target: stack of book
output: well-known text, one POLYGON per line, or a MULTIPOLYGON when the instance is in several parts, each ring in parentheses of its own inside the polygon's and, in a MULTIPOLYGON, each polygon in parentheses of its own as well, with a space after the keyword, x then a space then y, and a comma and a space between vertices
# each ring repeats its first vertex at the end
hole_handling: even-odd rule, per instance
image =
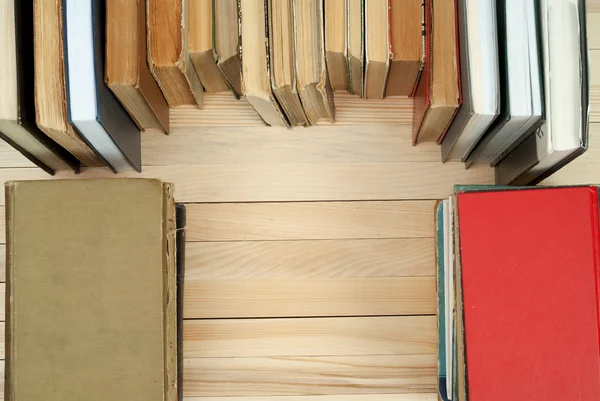
POLYGON ((464 161, 467 167, 475 163, 484 163, 495 167, 497 184, 529 184, 539 182, 585 151, 588 145, 589 86, 586 32, 586 9, 584 0, 542 0, 538 2, 515 0, 457 0, 453 6, 451 1, 432 0, 426 14, 426 72, 418 87, 415 102, 413 143, 421 141, 437 141, 441 146, 442 160, 464 161))
POLYGON ((9 400, 102 400, 111 399, 177 401, 182 395, 183 282, 185 207, 174 203, 173 185, 156 180, 134 179, 106 179, 102 180, 19 181, 6 183, 6 370, 4 397, 9 400))
POLYGON ((438 204, 436 213, 439 357, 439 399, 444 400, 476 401, 513 400, 547 400, 551 399, 589 401, 597 400, 600 393, 600 242, 599 188, 595 186, 547 188, 458 187, 454 196, 438 204))
POLYGON ((495 166, 498 184, 527 184, 539 182, 587 150, 588 141, 589 87, 585 0, 541 0, 537 3, 518 0, 157 0, 34 0, 30 1, 0 0, 3 21, 0 31, 0 53, 5 61, 0 67, 0 132, 4 139, 50 173, 58 169, 105 165, 116 171, 141 169, 140 130, 156 129, 169 133, 169 109, 182 106, 202 107, 205 93, 230 92, 237 98, 244 98, 268 126, 313 126, 320 121, 335 122, 334 91, 348 92, 368 101, 393 96, 413 96, 413 143, 435 141, 441 145, 442 159, 495 166))

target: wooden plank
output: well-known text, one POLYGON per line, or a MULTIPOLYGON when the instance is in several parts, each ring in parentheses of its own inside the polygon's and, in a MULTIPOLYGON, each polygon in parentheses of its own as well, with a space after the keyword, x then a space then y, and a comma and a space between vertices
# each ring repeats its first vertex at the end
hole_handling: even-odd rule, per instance
POLYGON ((390 317, 299 318, 285 319, 229 319, 207 320, 186 320, 184 326, 184 354, 186 358, 215 357, 255 357, 310 356, 375 355, 406 354, 437 354, 437 333, 435 316, 396 316, 390 317))
MULTIPOLYGON (((452 194, 454 183, 471 184, 493 184, 493 169, 482 164, 465 171, 463 163, 415 162, 393 163, 308 164, 270 165, 173 166, 145 167, 143 173, 129 172, 120 173, 117 177, 158 178, 175 184, 175 197, 178 202, 242 202, 383 200, 440 199, 452 194)), ((0 181, 16 180, 49 179, 49 175, 38 169, 0 169, 0 181)), ((94 177, 115 178, 115 174, 106 169, 85 169, 79 176, 67 171, 58 172, 54 178, 90 178, 94 177)), ((0 204, 4 204, 4 197, 0 197, 0 204)))
POLYGON ((434 277, 393 277, 389 278, 282 280, 199 280, 189 279, 185 281, 184 316, 189 319, 204 318, 300 317, 370 316, 395 315, 424 315, 436 313, 436 289, 434 277))
POLYGON ((325 396, 321 395, 313 396, 275 396, 253 397, 239 396, 241 397, 184 397, 184 401, 438 401, 437 394, 433 393, 419 393, 409 394, 406 393, 402 394, 379 394, 357 395, 329 395, 325 396))
POLYGON ((186 359, 184 366, 184 396, 260 396, 354 394, 408 393, 412 392, 421 393, 436 391, 437 358, 435 354, 426 355, 382 355, 360 356, 302 357, 255 358, 200 358, 186 359))
POLYGON ((246 127, 242 129, 234 129, 223 127, 189 127, 177 129, 169 137, 158 131, 144 132, 142 143, 142 154, 144 166, 244 164, 269 164, 338 163, 417 162, 440 162, 440 148, 434 143, 423 143, 413 148, 411 140, 412 131, 410 125, 386 125, 367 130, 361 126, 342 126, 334 125, 326 127, 312 127, 308 129, 290 130, 280 127, 246 127))
POLYGON ((303 279, 429 276, 435 276, 435 244, 433 238, 419 239, 336 240, 298 241, 219 242, 189 243, 186 247, 186 278, 196 280, 241 279, 303 279))
POLYGON ((214 204, 187 204, 187 241, 221 241, 343 239, 434 237, 434 217, 432 211, 436 202, 430 201, 371 201, 367 202, 337 202, 214 204))
MULTIPOLYGON (((269 129, 245 99, 236 100, 231 94, 225 93, 208 94, 204 95, 204 105, 202 109, 190 107, 180 107, 171 109, 170 118, 170 125, 174 128, 195 126, 235 126, 244 127, 255 126, 269 129)), ((337 92, 335 96, 336 112, 336 125, 341 125, 412 124, 412 117, 413 99, 397 97, 390 97, 383 100, 372 100, 366 101, 348 93, 337 92)), ((318 122, 318 125, 330 126, 331 122, 318 122)))
POLYGON ((32 167, 36 168, 36 165, 30 161, 24 156, 7 143, 0 139, 0 168, 28 167, 32 167))

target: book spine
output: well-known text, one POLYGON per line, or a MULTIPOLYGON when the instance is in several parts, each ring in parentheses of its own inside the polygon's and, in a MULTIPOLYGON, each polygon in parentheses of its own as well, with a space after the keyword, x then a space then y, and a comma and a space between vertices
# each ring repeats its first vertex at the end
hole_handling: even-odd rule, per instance
POLYGON ((180 392, 183 391, 178 386, 178 340, 177 305, 176 282, 177 278, 176 265, 176 232, 177 234, 175 204, 173 196, 173 185, 168 183, 163 183, 163 258, 164 256, 163 269, 164 319, 164 353, 165 383, 164 387, 165 393, 165 401, 177 401, 180 392))
POLYGON ((5 202, 6 208, 5 212, 6 218, 5 230, 6 246, 6 279, 5 302, 5 375, 4 392, 5 400, 10 401, 15 401, 14 387, 15 379, 15 364, 16 360, 15 355, 16 351, 13 346, 14 330, 14 316, 12 315, 14 310, 14 299, 13 294, 14 288, 13 245, 14 245, 12 233, 14 224, 14 199, 16 182, 7 182, 5 185, 5 202))
POLYGON ((597 223, 600 222, 599 201, 599 187, 592 187, 590 190, 592 198, 590 214, 592 217, 592 238, 594 242, 593 246, 594 252, 594 271, 596 307, 598 334, 598 344, 600 344, 600 225, 597 223))
POLYGON ((176 236, 176 252, 177 280, 176 284, 177 288, 177 351, 177 372, 178 394, 178 400, 183 401, 183 345, 184 323, 183 319, 184 313, 183 307, 184 303, 184 288, 185 266, 185 253, 186 231, 186 207, 182 204, 176 204, 176 225, 177 229, 176 236))

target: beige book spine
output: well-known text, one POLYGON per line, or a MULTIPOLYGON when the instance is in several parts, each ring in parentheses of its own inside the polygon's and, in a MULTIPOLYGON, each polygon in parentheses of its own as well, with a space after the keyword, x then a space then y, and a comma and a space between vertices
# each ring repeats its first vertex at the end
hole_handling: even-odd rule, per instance
POLYGON ((165 401, 177 401, 178 397, 178 392, 183 390, 178 389, 178 375, 183 373, 177 371, 178 350, 177 337, 177 299, 176 276, 176 216, 175 203, 173 194, 174 190, 174 186, 169 183, 163 183, 163 211, 164 215, 163 219, 164 275, 163 287, 164 299, 164 321, 165 339, 164 354, 165 376, 165 401))
POLYGON ((5 372, 4 395, 6 401, 15 401, 14 387, 15 357, 16 351, 13 346, 14 332, 13 334, 14 318, 12 311, 14 311, 13 282, 14 278, 13 269, 13 243, 12 232, 14 224, 14 211, 13 206, 15 182, 7 182, 5 185, 6 224, 5 228, 6 242, 6 275, 5 314, 5 372))

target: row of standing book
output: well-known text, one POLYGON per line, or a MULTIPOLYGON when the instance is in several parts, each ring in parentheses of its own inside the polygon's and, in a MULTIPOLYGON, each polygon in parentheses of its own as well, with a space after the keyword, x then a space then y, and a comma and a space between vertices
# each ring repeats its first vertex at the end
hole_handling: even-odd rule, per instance
POLYGON ((584 0, 456 0, 455 5, 456 18, 454 26, 458 35, 452 35, 452 28, 444 27, 444 32, 436 32, 442 19, 447 19, 451 13, 439 14, 438 6, 449 1, 433 0, 426 14, 426 68, 415 98, 413 142, 436 141, 441 145, 442 161, 463 161, 467 168, 476 163, 488 164, 495 167, 496 184, 536 184, 584 152, 588 145, 589 103, 589 67, 586 31, 586 6, 584 0), (450 52, 458 52, 449 74, 449 63, 440 64, 436 59, 450 52), (447 74, 441 82, 438 74, 447 74))
POLYGON ((561 187, 514 187, 456 186, 454 195, 438 204, 436 210, 438 320, 438 396, 441 401, 531 401, 562 400, 596 401, 600 393, 600 243, 599 188, 595 186, 561 187))

